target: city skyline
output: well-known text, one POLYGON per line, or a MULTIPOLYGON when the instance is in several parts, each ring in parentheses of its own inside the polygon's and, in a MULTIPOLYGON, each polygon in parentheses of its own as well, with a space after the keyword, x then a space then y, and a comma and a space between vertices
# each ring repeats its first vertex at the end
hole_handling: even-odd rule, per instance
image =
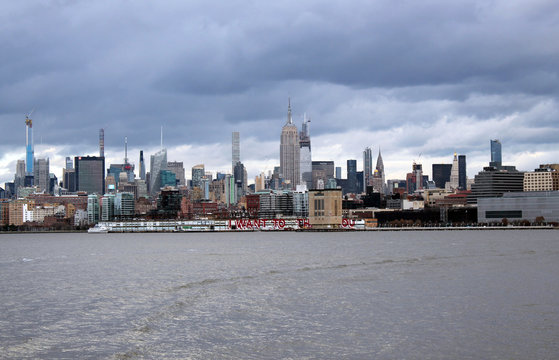
POLYGON ((140 149, 147 159, 159 150, 159 128, 163 125, 169 161, 182 161, 186 169, 203 162, 208 170, 226 172, 231 166, 231 132, 238 131, 242 138, 242 160, 251 183, 257 174, 279 165, 278 135, 285 120, 285 100, 291 96, 294 122, 300 130, 305 112, 312 118, 312 157, 316 160, 332 160, 345 171, 346 159, 356 159, 360 171, 363 148, 382 149, 387 179, 404 178, 414 160, 422 162, 428 172, 432 163, 450 163, 454 152, 467 155, 470 179, 489 162, 488 139, 499 139, 503 145, 502 163, 515 165, 520 170, 531 170, 540 164, 557 162, 559 126, 558 82, 559 52, 554 40, 559 33, 559 5, 552 1, 441 2, 421 3, 365 2, 316 4, 304 1, 271 5, 237 2, 218 6, 201 2, 169 2, 159 5, 146 2, 7 3, 0 17, 5 29, 0 36, 3 52, 0 76, 0 124, 5 135, 0 146, 0 184, 13 180, 18 160, 25 160, 25 115, 32 113, 35 158, 49 158, 50 171, 61 177, 65 156, 98 155, 98 129, 105 129, 106 164, 123 162, 123 138, 129 138, 129 157, 137 168, 140 149))

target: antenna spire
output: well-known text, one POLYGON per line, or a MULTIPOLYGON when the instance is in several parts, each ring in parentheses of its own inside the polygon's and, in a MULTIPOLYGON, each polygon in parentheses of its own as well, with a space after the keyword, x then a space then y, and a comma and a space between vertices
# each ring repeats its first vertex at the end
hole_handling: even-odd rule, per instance
POLYGON ((125 164, 128 164, 127 149, 127 137, 125 137, 125 156, 124 160, 125 164))
POLYGON ((161 126, 161 151, 163 148, 163 126, 161 126))
POLYGON ((290 103, 290 96, 288 99, 288 113, 287 124, 291 124, 293 123, 292 119, 292 115, 290 103))

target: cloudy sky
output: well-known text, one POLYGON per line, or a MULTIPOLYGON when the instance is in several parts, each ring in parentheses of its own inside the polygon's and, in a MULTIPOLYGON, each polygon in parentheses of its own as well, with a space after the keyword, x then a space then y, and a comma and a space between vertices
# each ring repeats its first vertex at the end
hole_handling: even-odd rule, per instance
POLYGON ((13 180, 16 160, 25 158, 25 114, 34 108, 35 157, 50 157, 51 171, 60 177, 65 156, 97 155, 98 128, 104 128, 107 162, 121 162, 124 155, 124 137, 128 136, 129 156, 137 165, 140 148, 148 156, 159 149, 161 125, 169 160, 183 161, 189 178, 191 166, 204 162, 208 171, 231 171, 231 131, 241 132, 241 157, 251 177, 279 164, 279 140, 290 96, 295 122, 300 126, 304 113, 310 117, 313 160, 333 160, 345 170, 346 159, 357 159, 361 169, 363 148, 381 149, 388 178, 404 178, 414 160, 421 162, 429 175, 432 163, 451 163, 454 151, 467 156, 469 178, 474 176, 489 160, 489 139, 501 139, 504 163, 515 165, 521 170, 531 170, 541 163, 559 162, 559 3, 555 0, 414 1, 400 0, 372 1, 163 1, 4 1, 0 13, 0 183, 13 180))

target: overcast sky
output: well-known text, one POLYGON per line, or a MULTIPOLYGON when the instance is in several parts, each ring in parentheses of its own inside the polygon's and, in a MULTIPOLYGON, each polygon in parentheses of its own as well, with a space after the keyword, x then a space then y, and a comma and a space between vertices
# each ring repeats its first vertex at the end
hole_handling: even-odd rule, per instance
POLYGON ((125 135, 128 139, 130 159, 137 165, 141 148, 147 157, 159 149, 161 125, 169 161, 183 161, 189 179, 191 166, 202 163, 211 171, 231 171, 231 131, 241 132, 241 156, 250 178, 279 164, 279 142, 290 96, 295 123, 300 127, 304 112, 310 117, 313 160, 333 160, 345 170, 346 159, 356 159, 361 170, 364 147, 372 146, 375 160, 380 146, 388 178, 404 178, 415 160, 423 163, 426 174, 431 174, 431 163, 451 163, 454 152, 467 155, 468 177, 472 177, 490 161, 489 140, 497 137, 503 143, 503 162, 530 171, 541 163, 559 162, 559 2, 555 0, 434 1, 234 1, 3 1, 0 13, 0 183, 13 180, 17 160, 25 157, 25 114, 34 108, 35 157, 50 157, 51 170, 60 178, 65 156, 98 155, 98 129, 105 128, 105 152, 108 163, 123 162, 125 135))

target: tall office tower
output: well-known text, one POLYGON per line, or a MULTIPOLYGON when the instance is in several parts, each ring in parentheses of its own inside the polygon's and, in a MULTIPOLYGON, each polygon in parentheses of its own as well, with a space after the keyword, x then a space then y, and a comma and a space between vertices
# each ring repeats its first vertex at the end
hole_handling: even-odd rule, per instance
POLYGON ((495 139, 496 140, 490 140, 491 155, 491 159, 490 166, 498 167, 502 165, 502 154, 501 143, 499 140, 495 139))
POLYGON ((348 160, 347 161, 347 181, 346 192, 351 193, 355 193, 361 189, 357 189, 357 164, 356 166, 357 161, 352 159, 348 160))
POLYGON ((319 183, 326 185, 330 179, 334 177, 334 161, 312 161, 312 186, 307 189, 317 189, 319 183))
POLYGON ((14 179, 14 186, 16 190, 16 192, 19 187, 24 187, 25 185, 26 168, 25 164, 25 160, 17 160, 16 169, 16 173, 14 179))
POLYGON ((232 171, 234 171, 235 166, 239 161, 240 163, 240 133, 238 132, 232 132, 232 171))
POLYGON ((302 126, 302 130, 299 135, 300 149, 300 162, 301 184, 307 185, 308 190, 312 188, 313 181, 312 176, 312 165, 311 142, 309 132, 309 125, 310 119, 307 118, 305 113, 302 126))
POLYGON ((449 184, 449 190, 454 190, 458 188, 459 184, 459 171, 457 154, 455 152, 451 170, 451 174, 449 184))
POLYGON ((161 170, 167 170, 167 149, 162 149, 150 157, 150 191, 151 195, 156 195, 160 190, 161 186, 161 170))
POLYGON ((74 192, 76 191, 75 178, 75 169, 71 168, 73 169, 67 170, 69 169, 63 169, 63 187, 69 191, 70 192, 74 192))
POLYGON ((441 189, 445 188, 446 183, 450 181, 452 166, 451 164, 432 164, 432 179, 435 183, 436 187, 441 189))
POLYGON ((234 168, 235 189, 237 197, 237 201, 239 201, 240 200, 242 196, 246 195, 247 189, 247 182, 246 171, 245 167, 241 162, 237 162, 234 168))
POLYGON ((414 173, 416 183, 415 184, 415 190, 418 190, 423 189, 423 179, 422 164, 418 164, 414 163, 412 167, 413 169, 413 175, 414 173))
POLYGON ((467 172, 466 165, 466 155, 459 155, 458 157, 459 181, 459 189, 463 190, 467 190, 467 175, 466 170, 467 172))
POLYGON ((76 191, 84 191, 90 194, 103 194, 105 190, 105 176, 104 178, 105 161, 105 157, 85 156, 87 157, 79 156, 74 158, 75 168, 75 181, 76 191))
POLYGON ((101 128, 99 131, 99 157, 104 157, 104 129, 101 128))
POLYGON ((35 159, 34 164, 34 185, 39 187, 39 191, 43 191, 48 192, 49 188, 49 159, 48 158, 44 159, 35 159))
POLYGON ((384 193, 386 193, 386 186, 385 171, 382 157, 381 152, 379 146, 379 153, 377 159, 376 166, 376 170, 378 173, 378 178, 380 178, 381 183, 381 187, 379 188, 379 192, 384 193))
POLYGON ((342 177, 342 168, 340 167, 335 167, 335 178, 337 179, 341 179, 342 177))
POLYGON ((363 191, 366 192, 366 187, 372 185, 372 152, 371 148, 368 147, 367 146, 363 152, 363 173, 364 179, 363 184, 363 191))
POLYGON ((280 146, 280 170, 284 181, 289 183, 289 185, 293 190, 300 182, 300 149, 298 132, 297 128, 293 123, 291 113, 290 101, 289 100, 288 107, 287 123, 282 127, 280 146))
POLYGON ((143 150, 140 151, 139 170, 139 175, 141 180, 145 180, 146 178, 145 163, 144 161, 143 150))
POLYGON ((196 187, 201 188, 202 184, 202 179, 205 175, 205 169, 203 164, 200 164, 193 166, 191 171, 192 177, 192 188, 196 187))
POLYGON ((184 186, 186 185, 185 174, 185 170, 183 164, 183 162, 167 162, 167 170, 168 170, 174 173, 177 181, 177 185, 180 186, 184 186))
POLYGON ((32 126, 32 119, 26 116, 25 125, 26 123, 26 171, 27 175, 33 175, 34 157, 33 133, 32 126))
POLYGON ((72 170, 73 168, 73 162, 71 158, 72 157, 66 157, 65 160, 65 169, 68 170, 72 170))

